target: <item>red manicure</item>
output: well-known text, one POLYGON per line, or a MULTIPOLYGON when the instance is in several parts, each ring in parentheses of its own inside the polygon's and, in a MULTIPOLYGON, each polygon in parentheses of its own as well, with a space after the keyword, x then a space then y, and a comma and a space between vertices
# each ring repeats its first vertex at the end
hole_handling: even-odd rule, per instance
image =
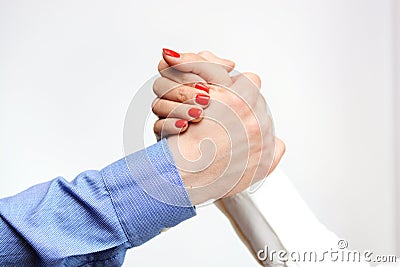
POLYGON ((195 102, 200 105, 208 105, 210 98, 210 96, 203 94, 197 94, 195 97, 195 102))
POLYGON ((180 58, 180 54, 172 50, 165 48, 163 48, 163 53, 168 56, 170 56, 176 58, 180 58))
POLYGON ((178 120, 177 122, 176 120, 175 126, 178 128, 185 128, 188 124, 189 123, 185 120, 178 120))
POLYGON ((191 117, 196 118, 194 119, 200 118, 202 111, 201 109, 193 108, 189 109, 189 112, 188 112, 191 117))
POLYGON ((202 83, 197 83, 195 84, 195 88, 197 88, 197 89, 205 91, 205 92, 209 93, 209 87, 206 85, 202 83))

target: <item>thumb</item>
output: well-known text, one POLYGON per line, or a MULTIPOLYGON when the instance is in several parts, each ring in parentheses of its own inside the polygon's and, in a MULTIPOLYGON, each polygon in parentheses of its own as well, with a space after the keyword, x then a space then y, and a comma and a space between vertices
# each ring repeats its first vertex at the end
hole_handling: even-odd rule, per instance
POLYGON ((183 72, 192 73, 196 74, 202 78, 207 82, 225 86, 231 86, 232 82, 227 70, 219 64, 209 62, 205 59, 199 55, 194 53, 178 53, 169 49, 163 48, 163 57, 167 64, 177 70, 183 72))
POLYGON ((221 58, 212 53, 212 52, 204 50, 204 51, 199 52, 198 55, 202 57, 206 60, 210 62, 218 64, 225 68, 228 73, 232 71, 233 70, 235 66, 235 62, 232 61, 227 59, 221 58))

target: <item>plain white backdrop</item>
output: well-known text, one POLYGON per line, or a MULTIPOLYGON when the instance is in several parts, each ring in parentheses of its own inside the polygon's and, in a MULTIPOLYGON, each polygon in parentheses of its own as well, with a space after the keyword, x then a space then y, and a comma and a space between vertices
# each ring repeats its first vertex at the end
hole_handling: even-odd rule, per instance
MULTIPOLYGON (((10 196, 34 184, 61 176, 71 180, 83 170, 101 168, 123 156, 122 134, 125 113, 136 90, 155 73, 162 46, 182 52, 208 50, 236 61, 238 71, 251 71, 260 74, 263 82, 262 90, 272 108, 278 135, 287 143, 287 152, 281 166, 320 220, 339 235, 347 239, 353 249, 369 249, 381 254, 393 254, 396 250, 396 194, 395 151, 395 53, 400 50, 394 43, 394 0, 223 1, 45 1, 0 1, 0 197, 10 196)), ((198 216, 139 247, 128 252, 125 266, 258 266, 235 235, 227 221, 213 206, 198 210, 198 216)))

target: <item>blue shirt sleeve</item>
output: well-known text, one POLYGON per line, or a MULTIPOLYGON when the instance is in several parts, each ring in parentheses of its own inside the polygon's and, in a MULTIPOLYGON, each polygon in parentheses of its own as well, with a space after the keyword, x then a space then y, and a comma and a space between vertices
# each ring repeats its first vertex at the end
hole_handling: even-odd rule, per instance
POLYGON ((154 145, 130 155, 108 166, 100 171, 84 171, 71 182, 59 177, 46 183, 36 185, 12 197, 0 199, 0 266, 90 266, 94 264, 102 266, 121 266, 127 249, 140 245, 159 234, 165 228, 172 227, 189 218, 193 217, 196 213, 185 190, 181 191, 168 191, 164 194, 176 194, 171 197, 186 205, 172 205, 159 200, 146 192, 138 181, 145 179, 151 181, 156 172, 178 187, 183 188, 183 182, 174 163, 165 139, 154 145))

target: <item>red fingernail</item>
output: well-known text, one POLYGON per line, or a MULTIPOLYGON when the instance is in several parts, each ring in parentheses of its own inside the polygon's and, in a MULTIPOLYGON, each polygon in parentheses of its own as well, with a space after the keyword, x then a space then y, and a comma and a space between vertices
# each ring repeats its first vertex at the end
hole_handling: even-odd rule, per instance
POLYGON ((195 84, 195 88, 197 88, 197 89, 205 91, 205 92, 209 93, 209 87, 206 85, 202 83, 197 83, 195 84))
POLYGON ((180 58, 180 54, 172 50, 165 48, 163 48, 163 52, 165 55, 177 58, 180 58))
POLYGON ((178 120, 177 122, 176 120, 175 126, 178 128, 185 128, 188 124, 189 123, 185 120, 178 120))
POLYGON ((194 119, 200 118, 202 111, 201 109, 193 108, 189 109, 189 112, 188 112, 191 117, 196 118, 194 119))
POLYGON ((195 102, 200 105, 208 105, 210 98, 210 96, 202 94, 197 94, 195 97, 195 102))

